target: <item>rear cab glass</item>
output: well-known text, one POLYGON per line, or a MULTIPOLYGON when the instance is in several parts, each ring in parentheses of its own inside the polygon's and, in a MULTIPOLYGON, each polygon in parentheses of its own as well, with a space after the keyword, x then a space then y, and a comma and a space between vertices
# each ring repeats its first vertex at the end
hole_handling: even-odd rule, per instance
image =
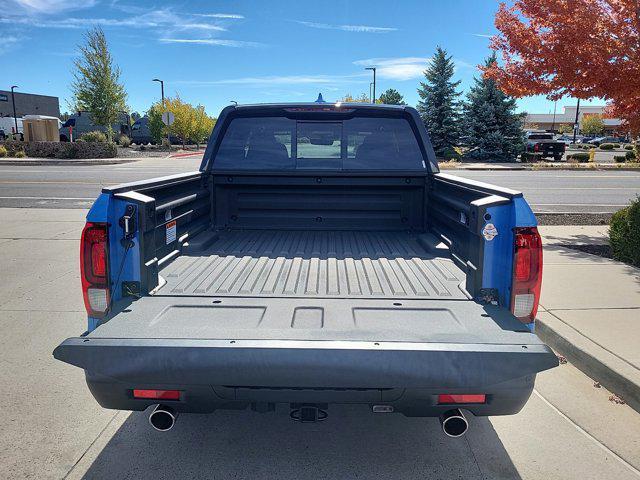
POLYGON ((551 134, 529 134, 528 139, 533 140, 553 140, 553 135, 551 134))
POLYGON ((426 162, 411 124, 405 117, 357 116, 342 119, 330 118, 315 118, 273 115, 269 116, 246 116, 233 118, 229 121, 213 161, 213 168, 217 170, 348 170, 426 170, 426 162))

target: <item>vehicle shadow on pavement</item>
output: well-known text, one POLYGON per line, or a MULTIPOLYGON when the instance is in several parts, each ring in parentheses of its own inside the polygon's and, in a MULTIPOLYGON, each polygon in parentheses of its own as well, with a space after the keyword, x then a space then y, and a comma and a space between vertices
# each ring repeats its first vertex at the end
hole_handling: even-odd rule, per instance
POLYGON ((133 412, 97 456, 84 475, 85 479, 116 478, 275 478, 282 479, 325 478, 336 479, 357 478, 422 479, 495 478, 516 479, 520 477, 492 426, 486 418, 470 418, 470 429, 466 437, 454 439, 444 436, 437 419, 407 418, 399 414, 373 415, 368 408, 360 406, 331 406, 327 421, 311 424, 294 423, 289 417, 286 406, 279 407, 275 413, 261 414, 249 411, 221 411, 208 415, 180 415, 173 430, 165 433, 154 431, 148 422, 148 412, 133 412))

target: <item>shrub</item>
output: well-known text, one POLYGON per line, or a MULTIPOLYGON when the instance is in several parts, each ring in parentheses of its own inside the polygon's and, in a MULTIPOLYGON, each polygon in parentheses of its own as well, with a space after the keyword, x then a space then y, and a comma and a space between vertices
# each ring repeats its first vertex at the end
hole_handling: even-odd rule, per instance
POLYGON ((164 138, 162 140, 162 147, 170 149, 171 147, 171 143, 168 139, 164 138))
POLYGON ((614 144, 610 143, 604 143, 599 146, 599 148, 602 150, 610 150, 614 149, 614 144))
POLYGON ((625 158, 627 162, 632 162, 636 160, 636 153, 633 151, 626 151, 625 154, 625 158))
POLYGON ((625 150, 633 150, 634 148, 635 147, 631 144, 626 144, 624 147, 625 150))
POLYGON ((445 148, 441 156, 446 160, 452 160, 459 161, 462 157, 462 155, 452 148, 445 148))
POLYGON ((610 225, 609 234, 610 244, 612 249, 613 257, 617 260, 628 263, 635 266, 640 267, 640 197, 635 200, 629 206, 622 209, 613 214, 610 225))
POLYGON ((640 143, 636 143, 635 145, 634 143, 634 150, 636 159, 640 160, 640 143))
POLYGON ((542 159, 542 153, 524 152, 521 155, 521 162, 526 163, 536 163, 541 161, 542 159))
POLYGON ((121 135, 118 140, 118 144, 122 147, 128 147, 131 145, 131 141, 129 137, 126 135, 121 135))
POLYGON ((589 162, 590 156, 590 154, 585 152, 578 152, 580 153, 575 153, 570 155, 566 158, 576 161, 580 163, 585 163, 589 162))
POLYGON ((621 145, 618 143, 614 143, 613 146, 615 148, 620 148, 621 145))
POLYGON ((73 142, 22 142, 12 141, 5 144, 10 156, 17 156, 17 152, 21 151, 30 157, 43 158, 112 158, 117 156, 117 148, 115 143, 73 142))
POLYGON ((624 163, 626 160, 626 156, 619 155, 615 155, 614 157, 614 161, 617 163, 624 163))
POLYGON ((15 157, 18 158, 25 158, 26 156, 26 154, 24 150, 18 150, 17 152, 16 150, 15 157))
POLYGON ((0 145, 0 157, 6 157, 8 154, 6 147, 4 145, 0 145))
POLYGON ((100 131, 92 131, 82 134, 80 138, 89 143, 106 143, 107 139, 106 135, 100 131))

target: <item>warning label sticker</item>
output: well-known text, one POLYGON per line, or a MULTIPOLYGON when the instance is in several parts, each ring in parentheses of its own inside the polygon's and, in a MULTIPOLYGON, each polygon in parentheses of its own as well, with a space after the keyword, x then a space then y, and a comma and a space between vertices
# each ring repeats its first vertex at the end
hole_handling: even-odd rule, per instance
POLYGON ((177 230, 176 227, 176 222, 175 220, 166 224, 166 243, 167 245, 175 241, 176 241, 177 230))

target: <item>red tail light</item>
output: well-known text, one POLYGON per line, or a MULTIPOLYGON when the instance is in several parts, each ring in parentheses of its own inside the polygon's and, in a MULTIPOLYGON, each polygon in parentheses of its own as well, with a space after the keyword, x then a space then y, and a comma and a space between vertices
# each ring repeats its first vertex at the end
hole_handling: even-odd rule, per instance
POLYGON ((511 310, 518 319, 525 323, 532 323, 535 319, 539 303, 542 275, 542 242, 536 227, 520 227, 515 229, 513 279, 511 299, 511 310))
POLYGON ((92 223, 88 222, 82 231, 80 257, 82 286, 85 306, 88 314, 94 317, 102 317, 107 313, 110 301, 108 266, 109 261, 108 248, 108 228, 106 223, 92 223))
POLYGON ((534 147, 534 152, 538 152, 539 150, 539 146, 540 148, 539 144, 535 144, 534 147))

